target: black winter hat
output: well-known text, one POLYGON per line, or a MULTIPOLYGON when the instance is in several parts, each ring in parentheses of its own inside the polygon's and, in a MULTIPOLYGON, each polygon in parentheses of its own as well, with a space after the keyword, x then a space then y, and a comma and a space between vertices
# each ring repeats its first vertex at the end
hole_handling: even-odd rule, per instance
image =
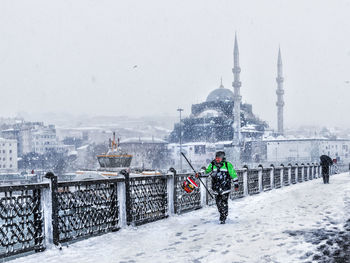
POLYGON ((225 158, 225 152, 223 151, 220 151, 216 152, 215 158, 216 157, 225 158))

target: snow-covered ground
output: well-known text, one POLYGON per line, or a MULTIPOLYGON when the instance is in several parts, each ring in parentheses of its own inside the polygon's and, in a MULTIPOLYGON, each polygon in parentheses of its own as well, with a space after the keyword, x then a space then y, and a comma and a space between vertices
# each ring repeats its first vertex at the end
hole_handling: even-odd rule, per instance
POLYGON ((331 176, 329 185, 324 185, 320 179, 298 184, 229 202, 229 219, 226 225, 218 225, 218 214, 215 207, 210 207, 138 227, 129 227, 119 231, 77 242, 59 250, 55 248, 48 249, 44 252, 16 259, 12 262, 18 263, 59 262, 63 263, 72 262, 210 262, 312 262, 319 246, 326 242, 327 238, 322 238, 317 234, 312 239, 312 233, 318 233, 323 230, 337 232, 341 231, 345 222, 350 216, 349 212, 350 196, 350 174, 343 174, 331 176))

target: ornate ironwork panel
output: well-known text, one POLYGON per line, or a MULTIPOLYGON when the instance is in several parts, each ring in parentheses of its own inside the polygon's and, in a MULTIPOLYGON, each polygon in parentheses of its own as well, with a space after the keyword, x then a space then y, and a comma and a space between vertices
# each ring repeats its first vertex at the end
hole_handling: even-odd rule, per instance
MULTIPOLYGON (((175 213, 179 214, 201 208, 201 198, 200 189, 198 188, 194 189, 191 193, 187 193, 182 189, 182 185, 188 176, 192 175, 194 174, 176 174, 174 180, 174 188, 175 186, 174 193, 175 197, 174 198, 174 207, 175 213)), ((198 179, 198 184, 200 183, 198 179)))
POLYGON ((281 186, 281 169, 283 168, 279 167, 276 167, 274 170, 274 184, 275 188, 280 188, 281 186))
POLYGON ((250 195, 259 193, 259 178, 258 173, 259 175, 259 170, 257 169, 252 169, 248 170, 248 194, 250 195))
POLYGON ((239 190, 237 191, 234 190, 234 185, 232 181, 232 189, 230 195, 230 199, 235 199, 240 198, 244 196, 244 192, 243 177, 244 170, 236 170, 237 176, 238 178, 239 190))
POLYGON ((297 178, 298 182, 302 182, 303 181, 302 174, 302 167, 299 166, 298 169, 298 174, 297 178))
POLYGON ((271 188, 271 181, 270 177, 271 171, 272 168, 264 168, 262 171, 262 180, 263 190, 266 191, 271 190, 272 186, 271 188))
POLYGON ((283 184, 284 186, 288 186, 289 184, 289 176, 288 172, 289 168, 288 167, 284 167, 283 170, 283 184))
POLYGON ((291 183, 294 184, 297 182, 296 174, 295 171, 295 167, 291 167, 291 183))
POLYGON ((308 168, 308 166, 305 166, 301 169, 304 169, 304 181, 305 181, 309 180, 307 172, 308 168))
POLYGON ((66 182, 59 182, 57 192, 58 235, 59 242, 65 242, 76 239, 112 231, 118 230, 119 214, 117 194, 117 180, 103 180, 80 181, 66 182))
POLYGON ((41 194, 42 188, 50 186, 47 184, 34 184, 28 185, 4 186, 0 187, 0 252, 0 257, 2 258, 34 250, 37 251, 41 251, 45 249, 44 240, 44 233, 43 229, 44 225, 42 212, 41 209, 41 194))
POLYGON ((309 166, 309 180, 313 180, 314 179, 313 176, 313 166, 309 166))
POLYGON ((134 176, 136 177, 130 177, 130 184, 131 212, 132 221, 135 225, 139 225, 165 218, 168 216, 167 186, 167 178, 164 176, 146 176, 140 177, 134 176))

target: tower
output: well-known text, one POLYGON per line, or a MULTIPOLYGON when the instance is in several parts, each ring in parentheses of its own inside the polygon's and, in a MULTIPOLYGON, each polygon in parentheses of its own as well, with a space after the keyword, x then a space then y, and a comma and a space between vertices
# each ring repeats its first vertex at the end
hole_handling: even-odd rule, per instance
POLYGON ((232 71, 234 76, 234 80, 232 84, 234 91, 234 122, 233 126, 234 132, 234 144, 237 145, 240 143, 241 135, 240 128, 241 130, 240 112, 241 100, 242 98, 240 94, 240 89, 241 85, 240 76, 241 69, 239 65, 239 53, 237 39, 236 33, 235 35, 234 51, 233 58, 234 62, 234 66, 232 71))
POLYGON ((277 76, 276 80, 277 84, 277 88, 276 92, 277 96, 277 104, 276 102, 277 110, 277 126, 278 134, 283 135, 284 131, 283 126, 283 112, 284 102, 283 97, 284 93, 283 84, 284 80, 283 76, 282 63, 281 52, 279 47, 277 66, 277 76))

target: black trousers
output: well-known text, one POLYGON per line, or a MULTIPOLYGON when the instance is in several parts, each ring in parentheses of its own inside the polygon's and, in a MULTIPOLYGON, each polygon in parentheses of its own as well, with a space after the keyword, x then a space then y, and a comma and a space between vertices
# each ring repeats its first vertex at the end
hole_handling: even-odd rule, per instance
POLYGON ((228 205, 229 193, 221 195, 216 195, 216 203, 218 210, 220 214, 220 220, 226 220, 226 218, 228 215, 228 205))
POLYGON ((325 184, 329 183, 329 174, 327 173, 323 173, 322 175, 324 184, 325 184))

